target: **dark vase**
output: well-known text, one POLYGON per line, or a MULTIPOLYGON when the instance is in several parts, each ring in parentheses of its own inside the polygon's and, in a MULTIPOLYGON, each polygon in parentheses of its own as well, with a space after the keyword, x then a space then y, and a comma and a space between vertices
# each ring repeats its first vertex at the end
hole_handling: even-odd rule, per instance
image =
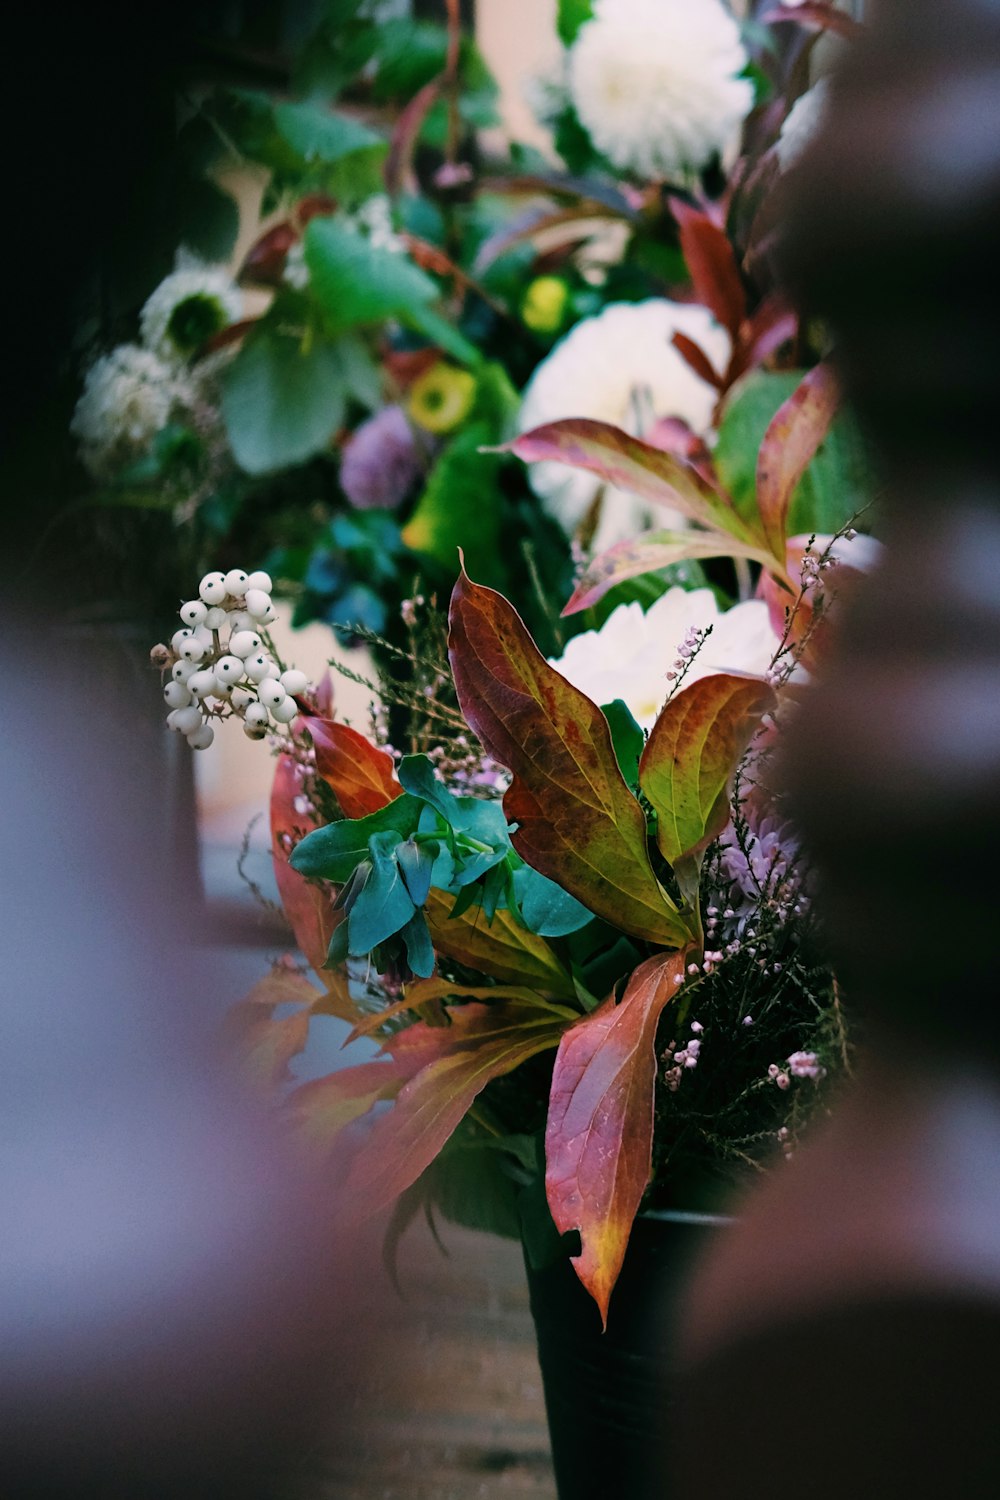
POLYGON ((655 1496, 663 1500, 671 1494, 667 1432, 672 1401, 674 1332, 691 1264, 705 1239, 729 1221, 716 1215, 663 1211, 641 1215, 635 1222, 622 1270, 611 1299, 607 1330, 603 1332, 597 1307, 578 1279, 568 1257, 535 1269, 526 1258, 531 1308, 535 1323, 559 1500, 606 1500, 610 1494, 637 1500, 655 1496))

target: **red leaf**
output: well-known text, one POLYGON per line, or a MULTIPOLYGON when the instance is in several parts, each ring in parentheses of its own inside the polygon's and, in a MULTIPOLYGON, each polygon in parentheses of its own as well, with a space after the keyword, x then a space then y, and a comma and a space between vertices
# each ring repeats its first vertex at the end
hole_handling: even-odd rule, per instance
POLYGON ((716 389, 721 390, 725 384, 723 376, 716 370, 699 345, 688 336, 680 332, 675 332, 671 341, 684 360, 699 377, 716 389))
POLYGON ((619 1003, 612 994, 599 1008, 573 1025, 564 1035, 557 1054, 551 1088, 546 1137, 546 1191, 554 1222, 561 1233, 578 1230, 582 1240, 581 1254, 573 1260, 578 1277, 596 1301, 606 1326, 609 1300, 625 1254, 631 1227, 650 1175, 656 1070, 655 1038, 660 1015, 684 980, 686 953, 653 956, 635 970, 619 1003))
POLYGON ((526 462, 547 461, 563 463, 598 475, 608 484, 630 492, 651 503, 678 511, 702 526, 720 528, 747 541, 754 540, 725 495, 709 486, 694 466, 605 422, 575 417, 547 424, 520 435, 499 451, 511 451, 526 462))
POLYGON ((721 673, 705 677, 678 692, 663 709, 652 730, 639 763, 639 784, 657 813, 657 845, 671 867, 684 857, 700 853, 725 827, 730 818, 728 787, 737 765, 764 713, 775 706, 774 690, 760 678, 721 673))
POLYGON ((679 228, 681 249, 699 302, 706 306, 729 332, 735 344, 746 311, 746 294, 733 249, 725 232, 708 214, 677 197, 671 195, 669 205, 679 228))
POLYGON ((314 218, 330 216, 336 212, 338 207, 338 201, 326 193, 315 193, 306 195, 297 202, 294 214, 300 228, 304 229, 314 218))
POLYGON ((445 73, 433 78, 421 88, 405 107, 399 117, 393 130, 384 169, 384 178, 387 191, 393 196, 402 190, 420 132, 430 111, 440 95, 445 81, 445 73))
POLYGON ((229 1009, 224 1021, 223 1032, 228 1044, 235 1052, 251 1075, 270 1093, 289 1078, 289 1062, 303 1050, 306 1043, 311 1009, 321 998, 321 993, 297 971, 276 965, 268 975, 257 984, 246 998, 229 1009), (296 1003, 302 1008, 294 1014, 275 1020, 273 1014, 278 1005, 296 1003))
POLYGON ((840 400, 840 392, 831 368, 821 363, 806 374, 798 387, 777 411, 766 431, 759 451, 756 476, 757 502, 765 539, 774 556, 783 567, 785 562, 788 510, 798 482, 829 430, 840 400))
POLYGON ((292 1125, 309 1142, 324 1147, 331 1147, 341 1130, 368 1112, 377 1101, 391 1097, 399 1086, 403 1076, 398 1065, 387 1058, 347 1067, 325 1077, 304 1084, 288 1096, 286 1106, 292 1125))
POLYGON ((592 911, 624 931, 663 946, 677 947, 689 940, 686 926, 655 878, 647 853, 645 816, 618 769, 607 721, 596 705, 545 662, 513 607, 498 593, 470 582, 463 568, 451 599, 449 651, 457 694, 465 718, 494 759, 511 770, 514 780, 504 799, 504 812, 518 828, 511 841, 528 864, 556 881, 592 911))
POLYGON ((395 777, 393 759, 387 752, 375 746, 363 735, 346 725, 330 720, 303 716, 301 722, 313 739, 318 774, 332 787, 347 818, 359 818, 378 810, 401 794, 402 789, 395 777))
POLYGON ((389 1203, 411 1185, 437 1155, 488 1081, 510 1072, 540 1052, 555 1048, 566 1025, 565 1018, 554 1016, 550 1010, 520 1001, 491 1005, 471 1004, 453 1012, 450 1027, 429 1027, 420 1022, 400 1034, 393 1054, 404 1067, 406 1053, 418 1056, 423 1064, 401 1091, 392 1110, 378 1119, 352 1165, 345 1190, 355 1212, 367 1216, 389 1203))
POLYGON ((765 567, 774 563, 762 549, 718 531, 697 531, 692 529, 685 532, 647 531, 635 538, 622 541, 589 562, 562 613, 566 617, 598 602, 610 588, 619 582, 691 558, 704 559, 721 556, 742 557, 759 562, 765 567))
POLYGON ((731 386, 742 374, 763 364, 783 346, 794 339, 798 331, 798 316, 780 297, 772 297, 763 302, 751 319, 734 357, 733 363, 727 374, 727 383, 731 386))
POLYGON ((299 233, 291 223, 285 221, 275 226, 257 240, 247 253, 236 278, 241 282, 246 282, 273 287, 281 284, 289 251, 299 239, 299 233))
POLYGON ((296 812, 295 803, 303 794, 302 768, 289 756, 280 756, 277 762, 271 796, 270 811, 274 873, 283 907, 298 946, 312 967, 320 971, 325 960, 333 931, 341 915, 333 909, 333 892, 307 879, 291 868, 287 860, 293 846, 320 823, 315 812, 296 812))

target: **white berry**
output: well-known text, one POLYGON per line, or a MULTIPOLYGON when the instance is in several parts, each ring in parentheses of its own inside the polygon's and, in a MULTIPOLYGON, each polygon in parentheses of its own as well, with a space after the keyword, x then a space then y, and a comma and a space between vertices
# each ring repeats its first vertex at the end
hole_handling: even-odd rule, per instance
POLYGON ((244 630, 251 629, 254 623, 249 613, 244 609, 228 611, 228 620, 231 632, 235 632, 244 630))
POLYGON ((223 628, 227 623, 229 619, 228 613, 222 606, 213 606, 207 613, 205 624, 210 631, 217 631, 223 628))
POLYGON ((221 657, 215 664, 214 670, 216 676, 219 681, 229 686, 239 681, 244 673, 244 662, 234 654, 228 654, 221 657))
POLYGON ((225 576, 222 572, 215 571, 205 575, 200 582, 198 592, 201 599, 207 606, 214 606, 221 605, 227 594, 225 576))
POLYGON ((242 569, 232 569, 225 576, 224 580, 227 594, 234 597, 242 597, 248 585, 248 575, 242 569))
POLYGON ((207 648, 204 643, 192 636, 182 642, 178 648, 179 654, 185 660, 194 663, 201 662, 205 656, 207 648))
POLYGON ((268 677, 272 659, 262 650, 246 660, 244 664, 245 675, 252 681, 258 683, 264 680, 268 677))
POLYGON ((201 599, 185 602, 179 611, 180 617, 187 625, 193 627, 204 623, 208 610, 206 605, 201 599))
POLYGON ((272 591, 273 586, 271 577, 264 570, 256 570, 249 575, 246 581, 246 589, 251 590, 259 590, 269 595, 272 591))
POLYGON ((197 670, 197 665, 193 662, 182 659, 174 663, 171 669, 171 676, 175 683, 186 683, 189 679, 197 670))
POLYGON ((230 700, 237 713, 242 713, 251 704, 255 702, 253 695, 243 687, 236 686, 230 691, 230 700))
POLYGON ((261 648, 261 636, 252 630, 239 630, 230 635, 229 650, 232 655, 243 660, 251 656, 261 648))
POLYGON ((168 718, 168 722, 173 721, 171 727, 176 729, 184 735, 188 735, 196 731, 203 722, 201 711, 197 706, 192 705, 174 711, 168 718))
POLYGON ((285 701, 287 696, 285 690, 278 681, 268 678, 261 682, 258 690, 260 701, 271 711, 285 701))
POLYGON ((289 694, 293 695, 303 693, 308 685, 308 679, 305 673, 297 669, 288 669, 280 675, 279 680, 289 694))
POLYGON ((259 702, 254 702, 246 709, 245 722, 248 727, 266 729, 269 717, 266 709, 259 702))
POLYGON ((250 739, 256 741, 266 738, 267 730, 265 726, 256 724, 249 722, 245 722, 243 727, 245 735, 250 739))
POLYGON ((283 700, 276 704, 271 706, 270 711, 273 718, 279 723, 286 724, 291 722, 300 711, 293 697, 286 696, 283 700))
POLYGON ((197 750, 207 749, 214 741, 214 729, 208 723, 202 723, 199 728, 186 736, 188 745, 197 750))
POLYGON ((205 623, 195 627, 192 633, 194 639, 200 641, 205 647, 207 652, 214 649, 214 638, 212 630, 205 623))
POLYGON ((216 690, 215 671, 209 667, 197 671, 188 679, 187 688, 197 699, 204 699, 216 690))
POLYGON ((245 601, 247 610, 254 619, 260 619, 271 611, 271 599, 269 593, 262 590, 247 588, 245 601))
POLYGON ((189 706, 192 700, 192 695, 189 689, 181 682, 171 681, 163 688, 163 697, 169 708, 174 709, 179 709, 189 706))
POLYGON ((175 632, 171 638, 171 645, 174 651, 179 651, 184 641, 192 638, 193 631, 189 628, 183 628, 175 632))

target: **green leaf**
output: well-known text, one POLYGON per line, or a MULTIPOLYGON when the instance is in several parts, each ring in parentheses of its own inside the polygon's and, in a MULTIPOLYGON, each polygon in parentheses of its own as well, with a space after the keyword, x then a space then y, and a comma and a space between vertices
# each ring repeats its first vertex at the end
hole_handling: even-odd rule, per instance
POLYGON ((423 907, 426 902, 430 889, 435 860, 438 850, 437 844, 417 844, 412 838, 399 844, 395 854, 411 899, 416 907, 423 907))
POLYGON ((312 219, 304 236, 305 258, 310 274, 310 289, 322 308, 327 329, 333 334, 394 317, 415 317, 439 297, 435 282, 402 255, 373 246, 366 238, 327 217, 312 219))
POLYGON ((545 937, 560 937, 575 932, 593 920, 592 913, 571 895, 554 882, 530 867, 525 865, 515 871, 513 877, 514 892, 521 917, 529 931, 545 937))
POLYGON ((409 755, 400 761, 397 771, 397 777, 404 790, 433 807, 451 828, 456 828, 460 812, 456 799, 436 776, 431 761, 425 755, 409 755))
POLYGON ((349 879, 357 865, 368 856, 370 839, 375 834, 392 831, 398 843, 404 841, 416 832, 423 804, 420 800, 404 793, 382 808, 363 818, 336 822, 314 830, 296 846, 290 858, 291 866, 303 875, 340 883, 349 879))
MULTIPOLYGON (((788 518, 788 535, 834 534, 870 502, 872 494, 872 464, 856 420, 848 410, 839 413, 792 495, 788 518)), ((778 372, 755 371, 740 379, 727 400, 713 457, 719 476, 743 518, 752 521, 757 513, 756 474, 759 451, 768 427, 782 404, 794 393, 802 378, 802 371, 778 372)))
POLYGON ((359 150, 379 150, 384 156, 389 144, 373 131, 348 116, 332 112, 313 103, 285 103, 276 104, 274 111, 275 124, 283 139, 308 163, 316 161, 332 163, 359 150))
POLYGON ((239 466, 250 474, 264 474, 299 464, 326 448, 343 419, 345 408, 343 369, 335 347, 318 340, 305 350, 297 338, 267 328, 248 339, 223 377, 222 411, 232 451, 239 466))
POLYGON ((680 947, 688 941, 687 925, 657 881, 648 858, 645 814, 623 779, 614 756, 609 726, 600 709, 545 661, 507 599, 470 581, 463 569, 451 600, 449 652, 457 693, 464 716, 492 757, 512 771, 514 778, 503 804, 508 819, 519 826, 511 841, 523 859, 614 926, 665 947, 680 947))
POLYGON ((459 547, 464 551, 468 565, 481 576, 497 584, 504 581, 500 533, 503 498, 498 484, 500 460, 496 455, 478 451, 492 439, 486 424, 473 423, 455 437, 441 454, 430 473, 424 490, 402 534, 404 542, 416 553, 431 558, 452 576, 457 572, 459 547))
POLYGON ((401 930, 401 937, 405 946, 409 967, 415 975, 426 979, 432 974, 435 966, 435 955, 425 915, 422 910, 416 910, 411 918, 401 930))
POLYGON ((564 46, 572 45, 580 28, 593 14, 593 0, 558 0, 557 23, 557 31, 560 39, 564 46))
POLYGON ((634 791, 638 785, 638 766, 645 744, 645 736, 642 729, 623 700, 617 699, 601 708, 608 721, 612 737, 612 741, 619 767, 627 784, 634 791))

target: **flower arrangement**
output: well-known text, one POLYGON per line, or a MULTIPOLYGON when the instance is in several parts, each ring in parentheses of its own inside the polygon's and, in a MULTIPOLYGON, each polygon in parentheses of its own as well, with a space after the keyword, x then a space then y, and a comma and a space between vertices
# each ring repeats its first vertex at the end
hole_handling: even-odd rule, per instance
MULTIPOLYGON (((357 1212, 394 1208, 391 1236, 421 1207, 523 1237, 533 1260, 567 1254, 605 1319, 635 1216, 643 1205, 710 1206, 739 1173, 788 1152, 849 1055, 839 991, 824 956, 808 871, 772 774, 783 731, 822 655, 833 594, 873 549, 852 524, 872 496, 867 455, 837 391, 820 330, 803 327, 771 277, 765 252, 777 178, 815 124, 793 98, 787 57, 741 36, 718 0, 698 0, 688 52, 676 45, 678 6, 631 0, 559 7, 566 76, 546 91, 558 148, 573 171, 623 174, 575 184, 535 169, 511 181, 486 178, 467 127, 488 88, 453 27, 385 143, 349 114, 246 97, 229 101, 229 126, 269 164, 284 218, 257 241, 243 271, 274 296, 261 316, 211 335, 229 463, 267 482, 315 463, 336 485, 323 536, 279 549, 266 574, 207 573, 169 644, 155 648, 173 728, 204 749, 218 720, 235 716, 279 753, 270 810, 278 888, 299 948, 321 984, 282 964, 232 1016, 233 1035, 270 1084, 282 1085, 316 1015, 334 1015, 380 1045, 380 1056, 278 1094, 291 1125, 337 1160, 357 1212), (329 684, 314 688, 279 660, 267 633, 272 575, 307 616, 324 590, 378 648, 377 705, 366 733, 336 719, 329 684), (594 216, 625 226, 625 247, 599 265, 594 216), (752 61, 767 62, 786 92, 753 108, 752 61), (645 90, 671 100, 670 118, 635 114, 645 90), (741 121, 757 146, 721 165, 741 121), (389 198, 371 193, 370 160, 384 161, 389 198), (512 214, 527 175, 536 202, 512 214), (408 162, 423 196, 405 193, 408 162), (535 243, 555 227, 558 252, 535 243)), ((143 324, 152 360, 226 299, 206 281, 182 318, 161 287, 143 324)), ((374 101, 394 99, 403 58, 379 51, 359 7, 354 37, 374 101)), ((800 23, 796 66, 839 11, 815 3, 775 11, 800 23)))

